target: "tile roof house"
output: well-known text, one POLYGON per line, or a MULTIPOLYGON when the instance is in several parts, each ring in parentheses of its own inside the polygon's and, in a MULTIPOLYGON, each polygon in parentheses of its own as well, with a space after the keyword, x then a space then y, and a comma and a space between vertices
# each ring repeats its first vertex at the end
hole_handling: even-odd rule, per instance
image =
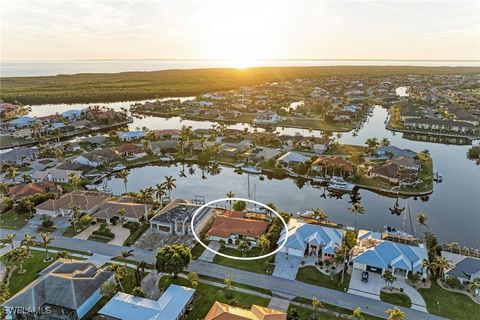
POLYGON ((21 184, 10 187, 10 193, 13 200, 18 200, 24 197, 29 196, 40 193, 47 193, 52 192, 57 193, 61 193, 62 189, 54 183, 49 181, 42 181, 42 182, 21 184))
POLYGON ((368 177, 372 178, 377 177, 387 180, 392 183, 396 183, 395 184, 399 182, 399 178, 398 173, 400 167, 396 164, 392 163, 385 163, 387 164, 380 165, 373 168, 369 170, 368 175, 368 177))
POLYGON ((112 149, 113 152, 118 155, 131 158, 140 158, 146 156, 146 151, 144 147, 133 144, 123 144, 123 145, 113 148, 112 149))
POLYGON ((327 173, 330 170, 334 170, 339 167, 344 173, 351 175, 354 170, 353 165, 350 161, 346 160, 341 157, 337 156, 323 156, 318 158, 312 163, 311 168, 319 172, 323 172, 327 173))
POLYGON ((46 181, 46 180, 55 182, 60 183, 67 183, 69 180, 69 175, 72 174, 76 175, 80 177, 83 175, 83 171, 79 170, 74 170, 62 169, 55 167, 56 168, 51 168, 41 171, 36 171, 32 174, 31 178, 33 182, 37 182, 46 181))
POLYGON ((316 154, 321 154, 326 151, 329 146, 331 142, 331 140, 327 138, 313 137, 304 137, 297 143, 302 147, 307 148, 316 154))
POLYGON ((256 305, 251 306, 250 310, 232 306, 216 301, 211 308, 203 320, 287 320, 287 314, 283 312, 277 310, 256 305))
POLYGON ((158 300, 153 300, 135 296, 121 292, 119 292, 106 303, 99 311, 99 319, 142 320, 176 320, 181 318, 192 302, 194 297, 195 289, 171 284, 158 300))
POLYGON ((396 165, 407 169, 416 171, 420 171, 421 167, 421 166, 418 161, 413 158, 402 156, 398 156, 400 157, 394 157, 386 161, 386 163, 391 163, 396 165))
POLYGON ((310 158, 300 153, 293 151, 289 151, 276 160, 276 161, 284 164, 288 166, 295 164, 302 163, 310 159, 310 158))
MULTIPOLYGON (((305 255, 316 255, 322 260, 327 260, 333 258, 335 255, 336 249, 341 245, 344 233, 342 229, 333 228, 319 225, 309 224, 291 217, 288 223, 289 231, 288 229, 289 235, 286 244, 280 251, 290 255, 302 257, 305 255)), ((283 230, 277 243, 280 244, 284 241, 286 234, 285 230, 283 230)))
POLYGON ((34 148, 28 147, 17 147, 19 148, 15 148, 10 151, 0 154, 0 163, 2 164, 7 162, 10 163, 19 165, 28 162, 30 162, 36 159, 38 155, 38 150, 34 148))
POLYGON ((422 266, 422 262, 429 259, 427 251, 422 244, 418 246, 404 244, 386 240, 376 237, 374 233, 363 230, 359 231, 357 246, 354 248, 352 256, 353 268, 360 269, 364 271, 369 271, 383 274, 385 270, 391 270, 395 274, 407 277, 409 273, 415 273, 419 275, 423 278, 427 278, 427 269, 422 266))
POLYGON ((268 225, 268 222, 263 220, 245 219, 245 213, 241 212, 233 212, 227 211, 226 214, 218 216, 214 219, 213 223, 207 233, 210 240, 217 241, 223 240, 226 243, 234 244, 236 240, 244 240, 249 241, 252 245, 256 245, 257 238, 266 233, 268 225))
POLYGON ((117 137, 122 141, 129 141, 139 139, 141 139, 145 137, 145 132, 143 131, 128 131, 124 132, 118 132, 117 137))
POLYGON ((101 150, 96 150, 82 154, 73 159, 72 162, 84 165, 91 167, 98 167, 105 164, 109 163, 115 160, 116 154, 112 149, 103 149, 101 150))
MULTIPOLYGON (((53 313, 42 317, 34 317, 38 319, 81 319, 102 297, 100 290, 101 285, 111 278, 112 272, 107 269, 99 269, 93 264, 86 262, 74 260, 59 259, 40 273, 40 277, 35 280, 9 299, 3 305, 7 311, 11 308, 21 308, 25 311, 32 310, 38 310, 41 308, 50 307, 53 313)), ((18 315, 7 314, 7 318, 14 319, 18 318, 18 315)), ((34 318, 33 314, 29 315, 34 318)))
POLYGON ((107 201, 102 203, 98 209, 93 215, 94 219, 105 221, 110 221, 110 219, 114 217, 118 217, 122 220, 140 222, 141 220, 146 221, 148 220, 148 214, 152 209, 152 205, 132 202, 120 201, 107 201), (125 215, 122 217, 119 216, 118 212, 123 209, 125 210, 125 215))
POLYGON ((63 216, 70 215, 71 210, 74 206, 78 206, 83 213, 91 215, 98 210, 109 197, 109 196, 93 191, 76 190, 64 195, 58 199, 50 199, 36 206, 36 213, 41 215, 43 214, 55 217, 56 216, 63 216))

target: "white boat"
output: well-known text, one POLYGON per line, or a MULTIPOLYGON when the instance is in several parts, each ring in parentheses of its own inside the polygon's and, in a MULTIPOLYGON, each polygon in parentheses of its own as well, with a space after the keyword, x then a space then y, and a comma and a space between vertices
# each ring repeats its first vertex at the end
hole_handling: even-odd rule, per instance
POLYGON ((304 212, 297 212, 297 215, 303 217, 312 217, 313 215, 313 211, 308 210, 304 212))
POLYGON ((124 165, 118 165, 114 167, 111 169, 114 171, 120 171, 126 169, 126 166, 124 165))
POLYGON ((346 182, 343 178, 334 176, 335 177, 332 177, 329 183, 327 188, 330 190, 336 191, 351 192, 355 186, 356 185, 346 182))
POLYGON ((240 168, 241 171, 252 174, 261 174, 262 172, 261 170, 255 167, 248 166, 244 166, 240 168))

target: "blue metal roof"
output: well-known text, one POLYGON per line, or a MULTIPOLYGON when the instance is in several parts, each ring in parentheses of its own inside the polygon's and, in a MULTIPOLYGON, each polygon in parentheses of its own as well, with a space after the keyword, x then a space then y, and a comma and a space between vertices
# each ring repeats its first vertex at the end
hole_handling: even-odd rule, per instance
MULTIPOLYGON (((323 246, 323 252, 333 254, 337 246, 341 244, 343 236, 343 230, 311 224, 303 224, 291 230, 286 243, 286 248, 305 250, 307 244, 318 245, 323 246)), ((285 231, 283 231, 278 243, 282 243, 285 236, 285 231)))

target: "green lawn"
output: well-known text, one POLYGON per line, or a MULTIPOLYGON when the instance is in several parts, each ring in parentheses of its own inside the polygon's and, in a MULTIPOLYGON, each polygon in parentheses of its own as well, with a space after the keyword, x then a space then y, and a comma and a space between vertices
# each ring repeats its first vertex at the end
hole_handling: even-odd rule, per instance
MULTIPOLYGON (((184 318, 187 320, 192 320, 203 319, 208 312, 215 301, 218 301, 224 303, 228 303, 228 300, 225 296, 225 289, 201 283, 197 286, 192 311, 184 318)), ((269 299, 264 298, 239 292, 233 292, 234 296, 238 301, 240 307, 250 308, 252 304, 263 306, 267 306, 269 302, 269 299)), ((160 280, 161 288, 167 288, 170 283, 189 287, 191 285, 187 279, 180 278, 174 279, 169 276, 163 276, 160 280)))
POLYGON ((396 293, 381 291, 380 294, 380 299, 385 302, 404 307, 409 308, 413 305, 410 299, 406 294, 400 293, 396 293))
POLYGON ((356 145, 344 144, 332 144, 324 154, 327 155, 347 155, 350 153, 356 152, 363 153, 367 150, 365 146, 356 145))
MULTIPOLYGON (((272 295, 272 293, 270 290, 249 285, 238 282, 232 281, 232 284, 234 287, 241 288, 253 291, 267 295, 272 295)), ((199 275, 199 278, 202 279, 220 283, 223 284, 225 279, 221 279, 213 277, 203 275, 199 275)))
MULTIPOLYGON (((32 250, 31 252, 33 257, 29 258, 24 261, 24 268, 26 269, 26 273, 22 274, 18 274, 18 267, 14 270, 10 278, 8 286, 11 297, 12 296, 36 279, 38 277, 38 273, 55 261, 55 260, 48 262, 43 262, 46 256, 44 252, 40 251, 32 250)), ((50 257, 55 257, 55 254, 50 253, 50 257)), ((0 259, 4 263, 4 259, 3 255, 0 259)))
MULTIPOLYGON (((315 313, 314 310, 309 309, 304 307, 297 306, 292 304, 291 303, 287 311, 291 312, 289 311, 294 308, 298 311, 299 317, 300 320, 307 320, 315 313)), ((322 312, 317 312, 317 317, 322 320, 329 320, 338 319, 335 316, 328 313, 322 312)))
MULTIPOLYGON (((353 310, 348 309, 333 305, 326 303, 321 303, 323 304, 323 308, 326 309, 339 313, 347 315, 352 315, 353 311, 353 310)), ((311 305, 313 300, 300 297, 297 297, 292 300, 306 305, 311 305)), ((384 319, 378 317, 366 314, 364 314, 364 316, 365 320, 377 320, 384 319)), ((332 317, 332 315, 326 313, 326 317, 332 317)), ((302 307, 300 307, 294 306, 298 309, 302 307)), ((313 313, 313 310, 310 310, 311 313, 313 313)), ((291 307, 295 305, 290 305, 290 307, 291 307)), ((305 308, 301 309, 309 310, 305 308)), ((323 317, 320 318, 323 319, 323 317)), ((302 319, 304 318, 299 318, 302 319)), ((326 318, 329 319, 331 318, 326 318)))
POLYGON ((114 239, 112 238, 99 235, 93 235, 93 234, 88 237, 88 240, 99 242, 106 243, 110 242, 110 241, 114 239))
MULTIPOLYGON (((203 246, 199 243, 198 242, 192 250, 191 249, 192 259, 197 260, 203 253, 206 250, 204 246, 203 246)), ((209 243, 208 241, 204 241, 204 242, 207 246, 209 243)))
POLYGON ((296 280, 315 285, 332 289, 340 291, 345 291, 348 287, 350 280, 350 275, 346 272, 345 272, 343 284, 341 281, 341 273, 333 276, 333 280, 330 276, 325 275, 319 271, 316 267, 312 266, 307 266, 299 269, 296 278, 296 280))
POLYGON ((462 319, 471 319, 474 314, 480 315, 480 305, 475 303, 467 296, 461 293, 453 292, 441 288, 436 282, 432 281, 432 286, 428 289, 420 288, 418 290, 426 302, 428 311, 433 314, 439 315, 451 319, 461 320, 462 319))
POLYGON ((128 237, 124 242, 125 247, 126 246, 129 246, 133 244, 150 226, 150 224, 146 223, 143 224, 142 223, 138 229, 130 229, 130 233, 128 237))
MULTIPOLYGON (((213 261, 214 263, 229 267, 243 270, 251 272, 266 274, 270 274, 273 272, 274 266, 273 262, 275 257, 270 257, 261 259, 242 261, 224 257, 216 255, 213 261), (271 261, 272 263, 268 262, 271 261)), ((240 257, 243 255, 239 250, 230 248, 219 249, 219 252, 232 256, 240 257)), ((247 252, 246 256, 250 257, 261 256, 261 248, 255 247, 247 252)))
POLYGON ((16 209, 12 209, 12 210, 0 215, 0 224, 2 228, 11 229, 17 230, 18 229, 22 228, 27 222, 26 218, 28 217, 28 214, 19 214, 14 210, 16 209))
MULTIPOLYGON (((87 228, 88 226, 88 225, 84 227, 79 231, 74 230, 72 225, 69 225, 65 230, 63 234, 63 236, 69 237, 73 237, 77 235, 87 228)), ((78 226, 77 227, 78 229, 78 226)))
POLYGON ((31 141, 23 138, 16 138, 6 135, 2 135, 0 139, 0 148, 7 148, 17 144, 21 144, 31 141))

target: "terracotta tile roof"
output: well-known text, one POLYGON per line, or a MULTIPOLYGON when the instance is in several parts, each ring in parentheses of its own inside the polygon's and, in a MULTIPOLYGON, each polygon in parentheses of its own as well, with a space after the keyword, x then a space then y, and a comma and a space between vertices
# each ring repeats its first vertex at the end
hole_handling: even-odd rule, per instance
POLYGON ((226 238, 233 234, 235 234, 250 237, 258 237, 265 233, 268 226, 268 222, 266 221, 248 219, 225 216, 219 216, 215 218, 215 219, 210 229, 207 234, 226 238))
POLYGON ((228 217, 240 218, 244 218, 246 214, 245 212, 237 211, 225 211, 223 214, 223 216, 228 217))
POLYGON ((14 201, 21 198, 39 193, 43 193, 61 191, 61 190, 55 183, 48 181, 42 181, 42 182, 22 184, 10 187, 10 192, 14 201))
POLYGON ((212 306, 204 320, 286 320, 286 313, 272 309, 259 306, 253 304, 250 310, 249 310, 236 307, 216 301, 212 306))
POLYGON ((340 166, 346 171, 351 171, 353 170, 353 166, 351 162, 340 157, 336 156, 332 157, 320 157, 312 163, 312 166, 336 166, 336 165, 340 166))
POLYGON ((118 154, 133 153, 137 153, 137 154, 146 152, 144 148, 134 144, 124 144, 120 146, 115 148, 112 148, 113 151, 118 154))
POLYGON ((52 211, 56 211, 62 209, 70 209, 75 206, 77 206, 83 211, 91 210, 102 203, 108 199, 108 196, 100 193, 91 191, 76 190, 64 195, 58 199, 51 199, 46 201, 35 207, 37 209, 52 211))
MULTIPOLYGON (((145 214, 145 205, 138 203, 133 203, 114 201, 107 201, 101 205, 97 212, 93 216, 96 218, 105 219, 107 220, 113 217, 118 215, 119 210, 125 209, 125 218, 134 218, 140 220, 145 214)), ((146 207, 147 212, 151 211, 152 205, 147 204, 146 207)))

